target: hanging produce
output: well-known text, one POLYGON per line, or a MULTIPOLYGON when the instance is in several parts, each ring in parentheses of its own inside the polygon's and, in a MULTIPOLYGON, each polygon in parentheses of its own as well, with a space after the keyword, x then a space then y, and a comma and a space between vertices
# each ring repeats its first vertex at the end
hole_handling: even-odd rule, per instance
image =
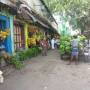
POLYGON ((8 37, 7 36, 11 33, 10 32, 9 30, 5 30, 5 31, 0 30, 0 38, 4 39, 8 37))

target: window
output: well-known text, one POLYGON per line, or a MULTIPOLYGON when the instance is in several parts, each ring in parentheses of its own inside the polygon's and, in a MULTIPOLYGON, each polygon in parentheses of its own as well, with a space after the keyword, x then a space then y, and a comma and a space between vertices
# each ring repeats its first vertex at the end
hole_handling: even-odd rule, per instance
POLYGON ((24 33, 23 26, 17 25, 15 25, 14 30, 14 47, 16 51, 21 48, 24 48, 25 46, 24 33))

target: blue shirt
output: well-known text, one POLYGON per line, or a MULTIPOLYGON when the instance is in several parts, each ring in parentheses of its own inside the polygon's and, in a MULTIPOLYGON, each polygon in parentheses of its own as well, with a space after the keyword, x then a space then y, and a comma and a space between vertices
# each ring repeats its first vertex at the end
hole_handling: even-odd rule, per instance
POLYGON ((79 43, 79 40, 77 39, 73 39, 71 44, 73 48, 74 47, 78 47, 79 43))

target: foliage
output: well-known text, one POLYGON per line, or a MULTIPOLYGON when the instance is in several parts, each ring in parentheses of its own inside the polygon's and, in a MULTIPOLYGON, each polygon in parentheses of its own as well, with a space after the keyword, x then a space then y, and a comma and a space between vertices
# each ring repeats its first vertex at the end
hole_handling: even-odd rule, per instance
POLYGON ((81 42, 84 42, 86 39, 87 38, 83 35, 79 36, 78 37, 81 42))
MULTIPOLYGON (((71 44, 71 40, 72 42, 73 37, 66 36, 62 36, 60 40, 60 54, 62 55, 66 55, 64 54, 70 55, 71 53, 71 48, 72 50, 71 44)), ((83 35, 79 36, 78 35, 79 45, 78 44, 79 51, 83 49, 84 49, 84 42, 86 39, 87 38, 83 35)))
POLYGON ((37 56, 41 51, 38 46, 33 46, 33 47, 27 50, 15 53, 17 54, 16 55, 12 56, 11 60, 11 64, 13 64, 16 68, 17 69, 21 69, 23 65, 23 61, 27 60, 29 58, 37 56))
POLYGON ((70 54, 71 52, 71 37, 66 36, 62 36, 60 40, 60 53, 63 54, 70 54))
POLYGON ((45 0, 45 2, 52 12, 58 12, 65 11, 69 11, 70 13, 70 11, 74 12, 73 15, 75 13, 80 14, 78 13, 82 13, 83 10, 86 10, 90 8, 89 4, 90 6, 90 0, 45 0))
POLYGON ((89 26, 90 18, 90 0, 45 0, 46 3, 52 13, 61 13, 59 14, 64 13, 66 16, 68 21, 69 20, 71 23, 69 24, 73 25, 74 28, 80 28, 83 33, 85 29, 86 30, 87 30, 89 26), (72 22, 73 21, 75 22, 72 22))
POLYGON ((23 63, 22 63, 17 55, 13 56, 12 56, 11 60, 11 64, 15 66, 16 69, 21 69, 23 65, 23 63))
POLYGON ((79 48, 80 50, 84 49, 84 43, 86 39, 87 38, 83 35, 79 36, 78 35, 79 43, 79 48))

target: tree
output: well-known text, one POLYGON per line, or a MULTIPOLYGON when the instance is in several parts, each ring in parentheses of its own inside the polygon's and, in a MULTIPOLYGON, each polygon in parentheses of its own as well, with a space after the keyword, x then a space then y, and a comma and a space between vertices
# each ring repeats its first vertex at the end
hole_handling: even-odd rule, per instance
POLYGON ((67 18, 68 20, 70 16, 71 17, 70 22, 74 27, 79 28, 83 31, 87 29, 89 25, 90 19, 89 20, 90 16, 90 12, 89 14, 90 10, 90 0, 45 0, 45 1, 47 5, 51 11, 53 13, 57 13, 55 12, 61 13, 65 12, 67 18))

